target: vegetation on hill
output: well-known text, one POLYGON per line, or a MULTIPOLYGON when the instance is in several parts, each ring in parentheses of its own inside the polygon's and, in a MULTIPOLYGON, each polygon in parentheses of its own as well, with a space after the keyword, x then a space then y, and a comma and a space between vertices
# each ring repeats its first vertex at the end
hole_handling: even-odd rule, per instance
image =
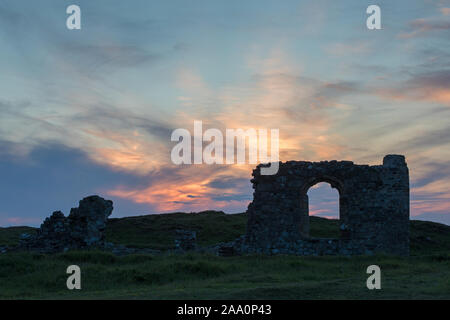
POLYGON ((20 235, 25 233, 32 234, 36 232, 36 229, 31 227, 17 227, 1 228, 0 226, 0 246, 12 246, 16 245, 19 241, 20 237, 20 235))
MULTIPOLYGON (((200 246, 207 246, 222 242, 231 241, 245 233, 247 214, 243 213, 237 214, 226 214, 220 211, 205 211, 197 213, 177 213, 118 218, 113 218, 108 220, 106 235, 107 241, 132 247, 157 249, 162 250, 174 248, 175 229, 197 230, 197 241, 200 246)), ((410 224, 411 240, 411 255, 417 255, 439 252, 450 252, 450 226, 433 222, 412 220, 410 224)), ((333 220, 317 217, 310 217, 311 235, 315 237, 330 238, 338 238, 339 231, 338 220, 333 220)), ((22 233, 35 233, 37 228, 25 227, 11 227, 9 228, 0 228, 0 246, 12 246, 17 244, 22 233)))
MULTIPOLYGON (((326 256, 318 257, 249 255, 226 258, 200 254, 168 255, 132 255, 119 257, 109 253, 97 251, 70 252, 53 255, 30 253, 9 253, 0 255, 0 299, 23 298, 47 299, 51 298, 74 299, 96 298, 155 299, 450 299, 450 226, 425 221, 411 221, 411 257, 377 256, 326 256), (82 291, 69 291, 66 287, 66 268, 73 264, 80 265, 82 272, 82 291), (382 290, 370 290, 366 289, 367 265, 378 264, 382 272, 382 290)), ((230 240, 244 233, 247 218, 245 214, 226 215, 220 212, 209 211, 193 214, 180 213, 113 219, 109 221, 107 235, 108 241, 134 246, 164 249, 173 247, 174 229, 197 230, 199 245, 207 245, 230 240)), ((334 237, 338 229, 335 221, 311 217, 311 234, 318 237, 334 237)), ((34 228, 17 227, 13 228, 0 228, 0 246, 17 244, 21 232, 34 232, 34 228)))
POLYGON ((174 247, 175 231, 177 229, 197 230, 197 243, 201 246, 207 246, 222 242, 232 241, 241 235, 245 233, 247 217, 246 213, 238 214, 226 214, 222 212, 214 211, 205 211, 198 213, 179 213, 137 216, 138 217, 115 218, 108 220, 106 236, 108 241, 134 247, 146 247, 154 249, 170 249, 174 247))

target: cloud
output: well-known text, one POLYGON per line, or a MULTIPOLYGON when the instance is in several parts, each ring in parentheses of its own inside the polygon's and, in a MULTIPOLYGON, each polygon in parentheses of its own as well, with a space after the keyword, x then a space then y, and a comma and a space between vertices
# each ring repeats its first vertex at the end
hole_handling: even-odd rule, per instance
POLYGON ((25 101, 20 102, 0 101, 0 111, 2 115, 0 118, 0 135, 4 141, 5 140, 25 143, 24 144, 23 148, 27 147, 28 149, 33 145, 43 140, 48 140, 54 137, 63 137, 68 140, 74 137, 70 130, 62 125, 52 122, 45 118, 35 115, 31 112, 32 108, 32 103, 25 101))
POLYGON ((61 42, 60 44, 58 57, 65 57, 58 62, 67 66, 70 65, 73 72, 80 72, 89 77, 104 77, 109 73, 122 68, 134 68, 144 64, 154 63, 161 59, 161 55, 149 52, 145 49, 136 45, 124 45, 112 43, 94 44, 88 44, 78 43, 80 44, 65 43, 61 42))
POLYGON ((399 38, 403 38, 404 39, 420 37, 433 32, 446 31, 450 30, 450 21, 439 18, 422 18, 411 21, 409 24, 408 29, 413 31, 404 32, 399 34, 399 38))
MULTIPOLYGON (((419 50, 414 54, 414 58, 421 62, 415 68, 418 72, 427 73, 425 72, 448 70, 450 67, 450 54, 449 50, 444 46, 438 47, 429 47, 423 50, 419 50)), ((411 68, 407 66, 405 73, 411 72, 411 68)))
POLYGON ((336 55, 340 56, 345 55, 356 55, 368 53, 370 50, 371 52, 371 47, 369 43, 367 42, 358 42, 356 43, 336 43, 326 46, 325 51, 330 55, 336 55))
MULTIPOLYGON (((21 147, 11 142, 2 142, 2 155, 0 159, 0 170, 2 178, 0 182, 0 191, 3 199, 9 199, 2 202, 2 215, 1 220, 6 224, 16 224, 29 221, 36 225, 55 210, 61 210, 68 215, 71 207, 75 207, 78 201, 84 197, 93 194, 97 194, 108 198, 107 191, 111 186, 125 184, 140 186, 148 183, 148 177, 137 176, 121 171, 115 171, 91 161, 87 154, 82 151, 57 144, 51 144, 36 146, 26 155, 16 155, 14 150, 21 147), (17 220, 18 216, 23 220, 17 220)), ((126 199, 114 198, 114 216, 133 215, 150 211, 152 207, 147 205, 143 206, 126 199)))
POLYGON ((93 97, 93 101, 88 104, 78 104, 77 99, 71 101, 67 106, 71 113, 51 118, 42 113, 33 115, 35 109, 32 105, 21 103, 0 102, 0 109, 2 113, 0 132, 4 140, 24 143, 23 149, 30 149, 47 141, 51 141, 74 148, 84 150, 92 160, 104 165, 123 170, 145 174, 156 168, 162 163, 167 163, 170 152, 170 135, 173 130, 171 125, 154 117, 134 112, 133 108, 119 107, 101 101, 97 102, 98 97, 93 97))
POLYGON ((152 173, 149 177, 149 183, 145 186, 141 187, 129 186, 121 186, 111 189, 107 192, 109 195, 131 200, 137 203, 148 204, 155 208, 156 212, 167 212, 183 210, 186 211, 196 211, 208 209, 220 209, 229 212, 240 212, 244 211, 250 201, 251 187, 250 182, 250 169, 245 169, 237 170, 231 166, 207 165, 200 165, 196 166, 181 166, 163 167, 159 170, 152 173), (248 174, 248 179, 242 178, 242 174, 248 174), (225 181, 220 181, 226 177, 225 181))
POLYGON ((446 145, 450 144, 449 138, 450 134, 450 126, 445 128, 436 130, 432 130, 425 132, 423 132, 417 136, 409 139, 405 142, 401 143, 403 148, 408 149, 410 152, 423 150, 428 148, 432 148, 437 146, 442 147, 446 145))
POLYGON ((0 213, 0 226, 28 226, 32 225, 33 226, 37 226, 41 224, 42 222, 40 219, 36 218, 29 218, 17 217, 9 216, 6 214, 0 213))
POLYGON ((396 100, 428 101, 442 104, 450 106, 450 69, 433 71, 412 74, 408 80, 395 86, 388 87, 377 89, 374 91, 381 96, 396 100))
MULTIPOLYGON (((5 63, 2 70, 4 94, 0 103, 0 154, 5 164, 2 170, 15 172, 18 178, 8 176, 15 192, 20 195, 20 184, 24 180, 23 197, 30 200, 20 208, 17 195, 7 213, 11 219, 21 214, 26 216, 35 203, 39 218, 54 209, 52 203, 67 208, 86 192, 99 192, 114 199, 118 206, 115 214, 126 214, 219 208, 232 212, 243 211, 251 198, 250 176, 253 165, 235 166, 174 166, 170 160, 170 135, 174 128, 192 129, 193 120, 203 120, 204 128, 243 128, 280 129, 280 156, 282 160, 301 160, 346 159, 378 163, 386 152, 405 152, 410 165, 414 199, 413 214, 423 214, 427 210, 444 210, 447 194, 441 190, 447 188, 446 153, 448 130, 444 123, 450 101, 447 9, 441 8, 439 16, 414 20, 402 31, 409 40, 388 44, 389 55, 381 54, 362 60, 378 43, 350 32, 342 42, 337 42, 343 30, 332 10, 316 10, 324 4, 273 7, 284 12, 273 19, 273 12, 257 11, 250 4, 230 19, 212 3, 200 10, 193 6, 186 15, 185 9, 155 4, 149 17, 146 1, 136 5, 139 11, 120 10, 121 5, 104 7, 85 1, 83 15, 86 19, 80 32, 68 32, 64 27, 64 4, 29 3, 25 6, 16 1, 0 5, 0 30, 5 63), (307 19, 315 22, 303 28, 297 27, 307 19), (262 19, 245 20, 246 12, 262 19), (50 179, 41 172, 54 172, 50 179), (42 186, 34 196, 31 191, 42 186), (21 177, 20 170, 30 175, 21 177), (213 25, 211 31, 203 27, 213 25)), ((392 39, 383 32, 380 36, 383 41, 392 39)), ((322 204, 332 204, 323 197, 322 204)))
MULTIPOLYGON (((420 162, 421 172, 414 172, 414 180, 411 187, 416 189, 417 193, 424 191, 430 190, 429 186, 434 183, 438 183, 438 181, 443 181, 450 180, 450 162, 445 160, 438 161, 422 160, 420 162)), ((441 139, 441 144, 437 143, 433 145, 442 146, 449 143, 448 138, 443 141, 441 139)), ((437 190, 433 190, 433 193, 439 191, 437 190)), ((441 192, 445 192, 445 187, 441 192)), ((440 193, 434 193, 437 195, 440 193)))
POLYGON ((317 216, 334 219, 339 219, 339 194, 337 190, 332 188, 328 183, 318 183, 310 188, 308 192, 309 204, 309 214, 313 216, 317 216))
POLYGON ((178 75, 184 75, 177 78, 177 83, 183 90, 182 96, 178 96, 181 103, 189 112, 178 110, 172 117, 172 123, 177 123, 178 128, 191 128, 194 120, 203 120, 204 130, 208 128, 217 128, 225 132, 225 129, 280 129, 280 158, 286 160, 294 158, 322 159, 335 156, 341 152, 341 146, 329 131, 335 116, 343 117, 350 112, 351 107, 341 104, 339 100, 348 95, 358 93, 360 89, 357 82, 347 81, 324 81, 308 77, 302 76, 300 67, 280 48, 274 48, 272 51, 261 56, 257 54, 249 56, 247 66, 252 72, 248 80, 214 89, 198 72, 192 71, 186 73, 186 68, 182 68, 178 75))
POLYGON ((207 186, 217 189, 233 189, 244 184, 248 184, 250 180, 243 178, 238 178, 227 176, 219 176, 214 179, 209 182, 208 182, 207 186))

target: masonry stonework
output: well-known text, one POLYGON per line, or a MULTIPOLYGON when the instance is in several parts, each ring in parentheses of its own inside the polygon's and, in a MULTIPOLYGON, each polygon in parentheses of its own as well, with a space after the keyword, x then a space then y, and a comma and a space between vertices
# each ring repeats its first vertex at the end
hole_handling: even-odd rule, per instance
POLYGON ((98 196, 91 196, 83 199, 79 202, 79 207, 71 209, 70 215, 66 218, 60 210, 55 212, 43 222, 36 235, 24 234, 19 245, 19 249, 23 249, 36 251, 44 253, 52 253, 64 251, 71 249, 85 249, 94 247, 105 248, 105 237, 106 223, 113 210, 113 202, 102 198, 98 196))
POLYGON ((260 169, 265 165, 258 165, 253 174, 254 198, 247 211, 249 216, 246 235, 239 251, 250 253, 263 253, 274 254, 279 253, 305 255, 329 255, 336 254, 349 255, 382 253, 404 255, 409 255, 409 175, 405 157, 400 155, 386 155, 381 166, 357 165, 350 161, 330 161, 316 162, 290 161, 280 164, 277 175, 260 175, 260 169), (340 221, 340 239, 311 238, 309 234, 308 189, 319 182, 326 182, 339 191, 340 221))

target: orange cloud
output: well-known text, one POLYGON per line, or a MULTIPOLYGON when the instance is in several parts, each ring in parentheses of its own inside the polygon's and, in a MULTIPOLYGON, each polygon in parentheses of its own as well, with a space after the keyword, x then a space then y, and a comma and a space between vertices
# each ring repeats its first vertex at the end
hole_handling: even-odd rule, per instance
POLYGON ((450 15, 450 8, 441 8, 440 11, 443 15, 447 16, 450 15))
MULTIPOLYGON (((295 159, 317 160, 337 158, 345 149, 336 142, 340 139, 329 130, 333 122, 333 115, 328 112, 329 108, 339 110, 339 118, 351 110, 339 104, 331 97, 317 95, 318 87, 329 87, 334 85, 303 78, 298 74, 301 68, 284 54, 283 50, 274 50, 268 57, 262 58, 249 57, 248 67, 256 69, 254 82, 221 88, 217 91, 210 88, 198 73, 189 69, 181 69, 177 76, 176 83, 184 93, 177 98, 183 108, 175 112, 170 122, 177 128, 186 128, 193 134, 193 120, 203 120, 203 130, 210 128, 219 128, 225 134, 225 129, 280 129, 280 161, 295 159), (214 109, 195 108, 213 97, 214 109)), ((150 172, 158 168, 173 169, 175 174, 170 177, 159 177, 158 182, 142 188, 119 187, 107 191, 108 195, 130 199, 138 203, 148 203, 161 212, 186 209, 195 211, 216 208, 236 208, 242 210, 247 206, 249 199, 239 199, 243 192, 250 192, 233 188, 216 190, 209 183, 221 175, 239 178, 246 177, 250 180, 252 170, 256 165, 193 165, 180 169, 170 164, 170 147, 176 144, 167 140, 165 149, 162 144, 158 149, 146 148, 143 141, 131 136, 115 136, 108 132, 105 136, 102 132, 102 139, 113 140, 116 144, 112 147, 99 148, 95 150, 95 158, 111 166, 138 171, 139 166, 146 168, 141 173, 150 172), (153 158, 158 159, 154 161, 145 161, 153 158)), ((89 131, 97 137, 100 133, 89 131)), ((268 135, 268 146, 272 144, 268 135)))
MULTIPOLYGON (((400 38, 407 39, 422 36, 426 33, 436 31, 444 31, 450 29, 450 23, 446 20, 439 17, 434 17, 430 18, 421 18, 414 20, 409 23, 409 28, 413 31, 400 33, 398 36, 400 38)), ((442 8, 441 12, 445 15, 447 15, 447 8, 442 8)))
POLYGON ((419 101, 426 101, 435 102, 447 105, 450 105, 450 89, 446 89, 427 87, 420 87, 422 88, 406 89, 380 89, 375 91, 380 96, 398 101, 404 101, 408 100, 419 101))
POLYGON ((173 175, 165 177, 160 177, 148 187, 138 188, 133 188, 121 187, 106 191, 108 195, 129 199, 137 203, 148 204, 155 208, 159 212, 166 212, 180 210, 189 210, 196 211, 209 209, 234 208, 238 210, 244 210, 250 200, 241 198, 243 190, 235 186, 216 188, 210 182, 222 177, 241 179, 246 173, 249 182, 251 175, 251 170, 245 166, 232 167, 228 165, 225 169, 212 165, 193 165, 186 166, 179 170, 175 170, 173 175), (221 197, 226 199, 220 201, 221 197))
POLYGON ((448 214, 449 211, 450 213, 450 201, 446 201, 426 200, 412 200, 411 203, 411 214, 413 217, 418 216, 424 213, 439 213, 448 214))

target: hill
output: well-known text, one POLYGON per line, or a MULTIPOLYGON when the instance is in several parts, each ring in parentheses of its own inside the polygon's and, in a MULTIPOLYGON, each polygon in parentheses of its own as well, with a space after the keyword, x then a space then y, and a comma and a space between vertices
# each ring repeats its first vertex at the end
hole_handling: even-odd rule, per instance
MULTIPOLYGON (((450 299, 450 227, 433 222, 411 221, 411 257, 400 257, 380 255, 370 256, 326 256, 318 257, 249 255, 226 258, 203 254, 165 255, 131 255, 119 257, 110 253, 97 251, 70 252, 53 255, 29 253, 16 253, 0 254, 0 299, 20 298, 57 299, 84 299, 88 298, 125 299, 450 299), (66 267, 73 264, 80 265, 82 272, 82 291, 69 291, 66 287, 66 267), (373 264, 379 265, 382 271, 382 290, 370 290, 366 289, 367 267, 373 264)), ((221 212, 209 211, 191 214, 180 213, 111 219, 108 224, 107 240, 131 246, 165 249, 173 247, 174 230, 179 228, 197 230, 199 245, 206 245, 231 240, 245 232, 246 214, 227 215, 221 212)), ((311 217, 311 235, 319 237, 334 237, 338 229, 336 221, 311 217)), ((0 228, 0 246, 17 243, 21 233, 35 230, 27 227, 0 228)))
MULTIPOLYGON (((230 241, 245 233, 247 218, 246 213, 234 214, 228 214, 218 211, 204 211, 197 213, 181 213, 159 214, 109 219, 106 234, 107 241, 128 246, 140 248, 148 248, 161 250, 172 249, 174 245, 175 229, 197 230, 197 241, 200 246, 207 246, 222 242, 230 241)), ((450 226, 432 222, 412 220, 410 224, 411 242, 411 255, 417 255, 435 252, 450 252, 450 226)), ((310 221, 311 235, 315 237, 332 238, 337 238, 339 233, 338 220, 332 220, 313 216, 310 221)), ((30 233, 35 232, 36 228, 26 227, 13 227, 9 228, 0 228, 0 246, 13 245, 17 243, 22 233, 30 233)))

